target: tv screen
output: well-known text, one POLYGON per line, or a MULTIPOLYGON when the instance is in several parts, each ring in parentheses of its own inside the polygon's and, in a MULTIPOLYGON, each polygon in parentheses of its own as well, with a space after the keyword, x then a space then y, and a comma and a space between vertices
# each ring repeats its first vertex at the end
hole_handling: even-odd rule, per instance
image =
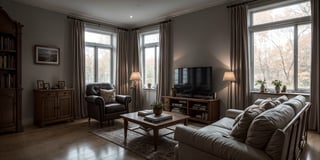
POLYGON ((176 68, 174 71, 174 89, 176 96, 188 97, 201 98, 206 98, 210 96, 212 96, 212 67, 190 67, 188 68, 176 68))

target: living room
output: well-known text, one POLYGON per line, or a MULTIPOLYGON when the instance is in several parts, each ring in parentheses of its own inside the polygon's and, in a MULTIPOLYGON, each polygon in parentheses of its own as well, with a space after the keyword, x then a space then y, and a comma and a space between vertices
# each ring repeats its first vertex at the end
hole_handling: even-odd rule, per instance
MULTIPOLYGON (((12 1, 1 1, 0 4, 10 17, 23 25, 22 32, 21 58, 22 70, 22 123, 24 127, 33 126, 34 120, 34 100, 33 91, 37 87, 37 80, 43 80, 53 86, 58 81, 65 81, 65 87, 73 87, 74 59, 72 52, 71 34, 70 27, 70 19, 76 18, 90 21, 84 17, 78 17, 74 15, 68 15, 12 1), (53 46, 59 48, 60 52, 60 60, 59 65, 43 65, 35 64, 34 55, 34 45, 53 46)), ((231 98, 235 98, 235 92, 229 97, 229 83, 222 80, 225 71, 229 71, 232 69, 231 62, 231 35, 230 28, 231 22, 228 5, 237 4, 236 0, 235 2, 221 3, 214 6, 206 7, 200 10, 178 16, 166 17, 171 20, 172 30, 172 46, 171 50, 173 59, 171 68, 211 66, 213 75, 212 84, 212 90, 216 92, 216 96, 220 101, 220 117, 222 117, 230 106, 227 105, 231 98)), ((101 20, 101 26, 111 29, 108 31, 114 31, 118 28, 125 28, 128 26, 115 26, 101 20)), ((151 94, 152 100, 147 99, 145 104, 146 108, 151 102, 155 100, 156 91, 152 90, 145 90, 145 95, 151 94)), ((141 26, 147 26, 151 24, 156 24, 168 19, 162 19, 160 20, 153 20, 149 22, 143 22, 141 26)), ((132 85, 129 79, 132 70, 134 69, 130 67, 127 77, 128 85, 132 85)), ((121 150, 124 154, 133 155, 124 150, 121 150)), ((319 126, 319 115, 315 122, 319 126)), ((132 94, 129 86, 128 88, 128 94, 132 94)), ((99 19, 90 22, 99 23, 99 19)), ((138 25, 131 28, 141 28, 138 25)), ((305 96, 309 98, 310 91, 305 96)), ((100 146, 103 146, 102 142, 98 142, 100 146)), ((132 59, 132 54, 127 57, 132 59)), ((272 79, 266 79, 271 83, 272 79)), ((314 112, 320 112, 317 108, 314 112)), ((130 61, 129 66, 133 66, 130 61)), ((91 125, 95 125, 94 120, 91 125)), ((132 100, 131 107, 134 105, 132 100)), ((168 76, 174 76, 173 73, 168 76)), ((274 89, 270 86, 270 90, 274 89)))

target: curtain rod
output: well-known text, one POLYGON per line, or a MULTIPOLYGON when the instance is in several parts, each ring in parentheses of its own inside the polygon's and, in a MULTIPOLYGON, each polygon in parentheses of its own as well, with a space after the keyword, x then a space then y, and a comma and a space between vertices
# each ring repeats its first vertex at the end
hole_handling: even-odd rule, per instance
POLYGON ((82 21, 84 22, 93 24, 101 26, 113 27, 118 29, 128 31, 128 29, 119 27, 114 25, 103 23, 97 22, 92 20, 77 18, 78 17, 67 16, 67 19, 72 19, 82 21))
POLYGON ((226 7, 229 8, 236 7, 237 6, 250 3, 257 1, 258 0, 250 0, 248 1, 247 1, 235 4, 229 5, 226 7))
POLYGON ((142 28, 149 27, 157 25, 164 23, 171 22, 172 21, 170 18, 169 20, 165 20, 163 21, 150 24, 142 26, 137 28, 133 28, 132 30, 137 30, 142 28))

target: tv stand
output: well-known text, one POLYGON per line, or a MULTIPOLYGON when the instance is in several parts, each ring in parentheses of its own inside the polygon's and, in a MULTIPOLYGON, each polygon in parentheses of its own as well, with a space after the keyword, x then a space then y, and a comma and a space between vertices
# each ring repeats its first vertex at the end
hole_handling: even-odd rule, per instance
POLYGON ((164 102, 164 109, 167 111, 179 113, 187 115, 189 115, 191 120, 203 123, 209 124, 219 119, 219 114, 220 110, 219 105, 219 99, 205 99, 193 98, 179 97, 167 96, 163 96, 164 102))

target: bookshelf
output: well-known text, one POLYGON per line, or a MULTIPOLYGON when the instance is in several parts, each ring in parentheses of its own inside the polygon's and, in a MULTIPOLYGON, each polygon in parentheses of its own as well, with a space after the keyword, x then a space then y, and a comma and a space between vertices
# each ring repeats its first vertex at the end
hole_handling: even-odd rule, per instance
POLYGON ((21 30, 23 26, 19 23, 11 19, 1 6, 0 9, 0 70, 0 105, 1 103, 0 112, 0 132, 18 132, 23 130, 22 126, 21 113, 22 90, 21 85, 21 30))
POLYGON ((195 121, 203 123, 209 124, 219 119, 219 114, 220 110, 219 105, 219 100, 217 99, 203 99, 189 98, 181 97, 163 96, 164 102, 164 109, 167 111, 174 112, 182 114, 188 115, 191 117, 188 119, 195 121))

